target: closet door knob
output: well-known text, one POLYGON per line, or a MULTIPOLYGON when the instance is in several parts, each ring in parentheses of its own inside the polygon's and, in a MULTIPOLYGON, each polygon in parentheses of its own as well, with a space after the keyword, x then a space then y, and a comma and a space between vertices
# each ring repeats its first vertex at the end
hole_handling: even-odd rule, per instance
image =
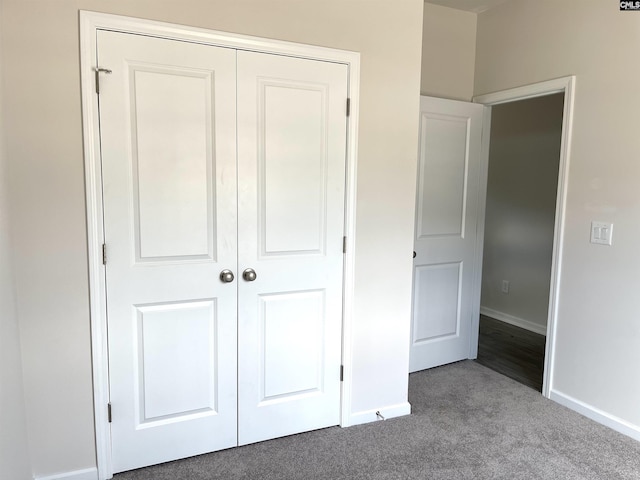
POLYGON ((253 269, 249 268, 244 271, 242 276, 244 280, 249 282, 253 281, 257 278, 257 274, 256 273, 253 269))
POLYGON ((234 278, 235 278, 233 272, 227 269, 226 269, 221 272, 219 277, 222 283, 229 283, 233 282, 234 278))

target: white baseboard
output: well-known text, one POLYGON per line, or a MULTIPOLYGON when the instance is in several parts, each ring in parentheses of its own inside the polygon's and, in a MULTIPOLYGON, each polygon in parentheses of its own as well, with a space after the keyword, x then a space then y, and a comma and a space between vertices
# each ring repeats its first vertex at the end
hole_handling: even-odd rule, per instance
POLYGON ((640 442, 640 426, 634 425, 624 420, 585 403, 570 396, 553 389, 550 393, 550 399, 599 423, 634 439, 640 442))
POLYGON ((501 312, 486 307, 480 306, 480 312, 481 314, 495 319, 533 332, 542 335, 547 335, 547 327, 533 322, 501 312))
POLYGON ((34 480, 98 480, 98 472, 96 467, 86 469, 45 476, 40 476, 34 477, 34 480))
POLYGON ((388 419, 401 416, 410 415, 411 411, 411 405, 407 402, 404 403, 360 412, 351 414, 349 418, 349 422, 347 426, 351 426, 379 421, 382 419, 378 417, 377 412, 381 414, 384 419, 388 419))

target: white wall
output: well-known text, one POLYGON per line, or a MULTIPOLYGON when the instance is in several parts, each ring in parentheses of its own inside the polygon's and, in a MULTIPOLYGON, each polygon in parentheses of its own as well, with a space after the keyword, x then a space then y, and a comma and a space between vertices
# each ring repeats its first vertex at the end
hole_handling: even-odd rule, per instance
POLYGON ((604 417, 623 422, 640 438, 640 313, 640 254, 640 197, 638 193, 640 174, 640 142, 638 132, 640 121, 640 62, 635 61, 637 47, 640 43, 640 16, 635 12, 619 12, 618 2, 595 0, 514 0, 479 15, 475 84, 475 94, 482 94, 572 74, 576 75, 575 114, 569 171, 565 237, 559 300, 556 353, 552 389, 570 401, 582 402, 590 411, 599 411, 604 417), (602 246, 588 243, 591 219, 614 223, 613 246, 602 246))
MULTIPOLYGON (((0 25, 0 433, 0 473, 3 478, 14 480, 25 480, 30 477, 30 471, 28 457, 20 346, 20 341, 15 303, 14 281, 12 271, 12 253, 10 235, 9 210, 6 177, 6 159, 3 134, 4 118, 2 107, 3 98, 1 84, 4 68, 2 61, 2 31, 0 25)), ((2 5, 0 1, 0 16, 2 13, 2 5)))
POLYGON ((490 146, 482 280, 482 308, 497 312, 524 327, 540 332, 545 331, 547 322, 558 174, 562 128, 564 94, 547 96, 499 105, 492 107, 491 118, 490 146), (509 280, 509 290, 506 294, 502 292, 502 280, 509 280))
POLYGON ((469 101, 473 97, 477 14, 426 3, 424 7, 422 61, 421 94, 438 97, 469 101))
POLYGON ((0 470, 3 479, 24 480, 31 478, 28 458, 27 439, 23 389, 22 366, 20 351, 20 341, 14 295, 14 286, 11 262, 12 253, 9 235, 8 206, 6 191, 5 164, 4 156, 0 150, 0 413, 0 470))
POLYGON ((423 0, 333 0, 315 1, 285 0, 89 0, 4 0, 6 133, 15 254, 15 275, 23 350, 25 392, 31 459, 36 477, 95 466, 88 294, 86 235, 79 76, 78 9, 116 13, 214 29, 358 51, 362 56, 358 173, 357 240, 356 260, 352 415, 406 403, 414 206, 423 0))

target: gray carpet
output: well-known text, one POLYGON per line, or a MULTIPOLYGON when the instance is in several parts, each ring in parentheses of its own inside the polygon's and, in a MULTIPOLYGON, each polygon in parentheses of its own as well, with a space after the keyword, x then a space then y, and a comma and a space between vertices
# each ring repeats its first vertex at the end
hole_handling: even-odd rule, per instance
POLYGON ((543 397, 537 392, 472 361, 466 361, 410 375, 409 397, 412 407, 412 415, 344 429, 335 427, 196 457, 116 475, 115 480, 240 479, 280 480, 291 479, 433 480, 482 479, 552 479, 556 480, 583 479, 603 480, 640 479, 640 443, 593 422, 543 397))

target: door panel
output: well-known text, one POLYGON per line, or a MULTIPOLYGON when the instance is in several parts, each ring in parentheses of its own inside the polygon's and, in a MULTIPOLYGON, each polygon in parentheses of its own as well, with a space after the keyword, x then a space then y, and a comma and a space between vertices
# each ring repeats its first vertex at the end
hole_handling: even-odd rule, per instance
POLYGON ((415 326, 414 339, 415 343, 428 341, 434 339, 456 336, 460 334, 460 297, 461 263, 450 263, 447 264, 418 266, 415 270, 416 294, 417 300, 415 305, 417 318, 429 318, 429 322, 417 322, 415 326))
POLYGON ((420 158, 420 168, 418 202, 418 238, 422 239, 432 236, 463 236, 466 184, 468 169, 466 152, 469 123, 469 118, 439 115, 430 113, 422 117, 423 124, 421 130, 423 143, 422 148, 424 153, 420 158))
POLYGON ((433 367, 468 358, 470 349, 473 297, 472 293, 475 264, 476 232, 478 212, 480 162, 483 105, 426 97, 421 97, 420 141, 416 211, 413 312, 410 363, 411 372, 433 367))
POLYGON ((343 65, 241 51, 238 56, 238 169, 241 180, 239 198, 239 272, 251 267, 258 275, 254 281, 239 280, 239 361, 238 378, 239 400, 239 443, 243 444, 339 424, 342 305, 342 281, 346 127, 347 67, 343 65))
POLYGON ((215 217, 213 197, 214 190, 212 172, 214 172, 211 129, 213 116, 211 94, 213 81, 212 72, 195 72, 183 69, 142 65, 130 66, 134 89, 131 101, 133 127, 132 131, 133 155, 134 195, 136 222, 135 231, 140 259, 173 259, 196 256, 213 258, 213 245, 215 217))
POLYGON ((215 311, 215 302, 210 300, 199 302, 160 304, 140 306, 135 307, 138 314, 136 355, 138 359, 136 388, 140 396, 140 423, 147 423, 157 420, 173 419, 207 411, 213 412, 217 410, 217 391, 215 365, 211 360, 216 352, 215 344, 217 337, 215 311))
POLYGON ((259 365, 261 389, 260 404, 274 400, 281 401, 285 398, 321 392, 324 375, 323 355, 324 351, 324 308, 325 300, 323 291, 310 291, 306 292, 291 292, 284 294, 260 295, 260 310, 258 314, 262 351, 259 365))
POLYGON ((114 71, 101 79, 100 105, 105 231, 108 258, 106 269, 110 383, 110 395, 113 413, 112 448, 114 472, 122 471, 236 445, 236 321, 237 283, 222 284, 217 275, 226 268, 236 271, 236 252, 235 51, 155 38, 101 31, 98 35, 99 64, 114 71))
POLYGON ((260 221, 262 256, 324 253, 326 206, 327 141, 325 127, 327 86, 321 85, 297 84, 280 80, 258 79, 258 119, 259 123, 258 166, 260 202, 261 208, 260 221), (292 225, 296 226, 292 233, 292 225))

